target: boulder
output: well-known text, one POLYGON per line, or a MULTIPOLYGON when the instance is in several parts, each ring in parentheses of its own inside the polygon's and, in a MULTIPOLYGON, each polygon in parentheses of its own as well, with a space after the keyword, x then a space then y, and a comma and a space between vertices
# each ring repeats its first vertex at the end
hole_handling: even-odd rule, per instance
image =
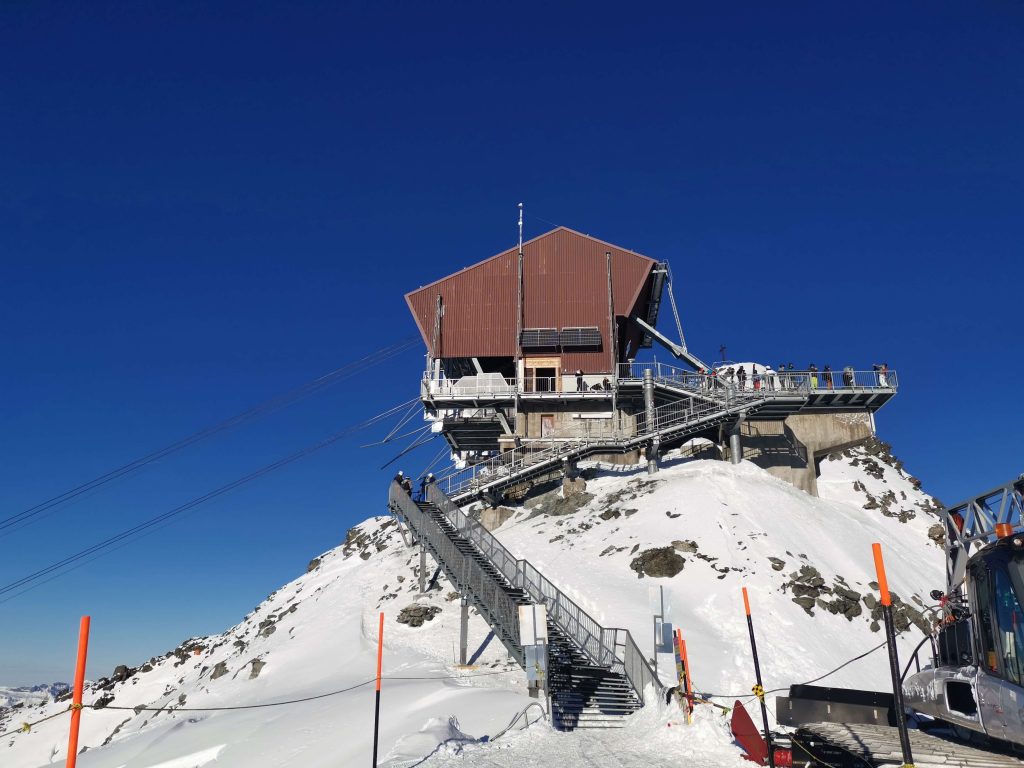
POLYGON ((412 604, 402 609, 396 619, 397 622, 409 625, 411 627, 420 627, 426 622, 431 620, 443 610, 439 606, 420 604, 412 604))
POLYGON ((678 554, 672 546, 645 550, 631 561, 630 566, 641 578, 645 575, 657 578, 671 578, 683 570, 686 560, 678 554))

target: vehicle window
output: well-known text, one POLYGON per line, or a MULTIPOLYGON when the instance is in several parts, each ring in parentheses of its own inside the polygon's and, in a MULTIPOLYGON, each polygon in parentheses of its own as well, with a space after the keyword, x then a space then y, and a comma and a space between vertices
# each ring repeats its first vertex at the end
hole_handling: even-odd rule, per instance
POLYGON ((1020 684, 1024 675, 1024 614, 1013 588, 1007 571, 998 568, 994 573, 995 611, 1003 664, 1003 676, 1012 683, 1020 684))

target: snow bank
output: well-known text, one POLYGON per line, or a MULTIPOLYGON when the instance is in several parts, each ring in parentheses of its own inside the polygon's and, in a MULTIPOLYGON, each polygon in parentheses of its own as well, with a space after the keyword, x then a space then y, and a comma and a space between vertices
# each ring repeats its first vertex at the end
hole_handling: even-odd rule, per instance
MULTIPOLYGON (((696 722, 687 727, 673 708, 648 707, 620 730, 555 733, 542 723, 489 742, 528 703, 523 675, 495 639, 480 652, 473 671, 453 667, 458 641, 458 602, 444 578, 427 597, 417 596, 417 555, 403 546, 393 520, 378 516, 351 529, 344 544, 312 561, 308 572, 270 596, 237 625, 221 635, 190 639, 173 651, 95 683, 85 701, 107 707, 83 713, 81 768, 190 768, 194 766, 337 766, 369 761, 373 716, 373 678, 378 610, 386 615, 381 762, 390 765, 655 765, 740 766, 725 720, 710 707, 699 707, 696 722), (348 692, 285 706, 222 711, 185 711, 191 708, 240 706, 309 697, 343 689, 348 692), (405 623, 410 605, 431 605, 440 611, 417 626, 405 623)), ((923 595, 942 583, 942 551, 928 538, 934 503, 879 443, 823 461, 817 500, 752 466, 669 457, 654 477, 635 469, 590 466, 585 496, 551 505, 552 496, 528 500, 495 533, 513 552, 529 559, 603 624, 629 628, 642 649, 652 645, 648 587, 661 584, 670 595, 673 622, 684 631, 698 690, 745 696, 754 682, 739 588, 749 587, 767 689, 814 678, 882 641, 873 613, 871 542, 882 541, 903 624, 925 620, 923 595)), ((64 762, 67 720, 59 718, 0 742, 0 763, 6 768, 30 768, 64 762)), ((880 651, 828 678, 828 684, 886 688, 887 666, 880 651)), ((67 707, 63 701, 22 708, 0 716, 0 732, 67 707)), ((470 649, 483 647, 489 627, 475 614, 470 621, 470 649)), ((920 635, 912 627, 901 642, 905 655, 920 635)), ((667 682, 671 669, 668 657, 659 660, 667 682)))

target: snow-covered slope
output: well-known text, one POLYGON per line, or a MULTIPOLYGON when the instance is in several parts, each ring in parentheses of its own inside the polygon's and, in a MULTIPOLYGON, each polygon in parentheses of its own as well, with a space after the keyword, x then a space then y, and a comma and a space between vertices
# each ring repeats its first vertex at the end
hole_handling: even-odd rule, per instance
POLYGON ((6 687, 0 685, 0 709, 8 708, 19 705, 37 705, 54 699, 66 692, 70 686, 66 683, 47 683, 30 686, 6 687))
MULTIPOLYGON (((174 651, 95 683, 85 700, 105 707, 83 712, 82 768, 191 768, 195 766, 337 766, 369 761, 373 718, 373 685, 360 685, 373 677, 378 610, 386 616, 380 763, 398 766, 425 764, 495 765, 612 764, 607 755, 616 754, 622 765, 677 765, 681 756, 694 765, 741 765, 723 718, 703 706, 694 726, 683 726, 674 710, 649 707, 620 731, 556 734, 542 724, 483 744, 529 703, 523 675, 495 640, 481 651, 474 670, 458 670, 451 664, 458 645, 458 600, 444 579, 427 597, 416 597, 418 556, 403 546, 393 520, 380 516, 351 529, 344 544, 311 562, 309 571, 275 593, 224 635, 188 640, 174 651), (338 695, 270 708, 200 711, 192 708, 233 707, 315 696, 359 685, 338 695)), ((921 611, 927 591, 942 584, 942 551, 928 538, 933 503, 880 443, 823 461, 817 500, 751 466, 668 457, 661 472, 651 477, 637 468, 589 467, 586 490, 567 499, 555 490, 512 509, 496 534, 514 553, 526 557, 605 625, 628 627, 643 648, 652 643, 648 587, 662 584, 670 596, 673 622, 685 632, 696 687, 706 692, 745 695, 754 681, 739 588, 749 587, 767 689, 813 678, 879 643, 870 543, 880 540, 885 548, 891 587, 900 599, 899 624, 926 623, 921 611)), ((61 717, 0 741, 0 763, 6 768, 32 768, 64 760, 67 720, 61 717)), ((828 678, 829 684, 885 688, 888 675, 884 653, 878 652, 828 678)), ((67 702, 24 708, 0 721, 0 733, 61 710, 67 702)), ((469 648, 478 649, 488 636, 485 623, 472 617, 469 648)), ((913 627, 902 639, 905 654, 920 635, 913 627)), ((668 658, 660 666, 669 679, 668 658)))

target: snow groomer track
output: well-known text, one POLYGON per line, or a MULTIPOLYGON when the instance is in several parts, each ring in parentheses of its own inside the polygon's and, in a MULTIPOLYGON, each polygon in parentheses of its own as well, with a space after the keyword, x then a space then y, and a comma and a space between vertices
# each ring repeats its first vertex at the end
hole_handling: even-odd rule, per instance
MULTIPOLYGON (((868 724, 815 723, 803 726, 795 733, 793 747, 793 766, 805 765, 808 752, 820 765, 830 765, 836 768, 862 768, 866 765, 871 766, 903 765, 903 761, 898 729, 891 727, 868 724)), ((931 735, 918 730, 911 730, 910 735, 915 768, 931 768, 935 766, 966 768, 1020 768, 1024 761, 1009 755, 986 751, 931 735)))

